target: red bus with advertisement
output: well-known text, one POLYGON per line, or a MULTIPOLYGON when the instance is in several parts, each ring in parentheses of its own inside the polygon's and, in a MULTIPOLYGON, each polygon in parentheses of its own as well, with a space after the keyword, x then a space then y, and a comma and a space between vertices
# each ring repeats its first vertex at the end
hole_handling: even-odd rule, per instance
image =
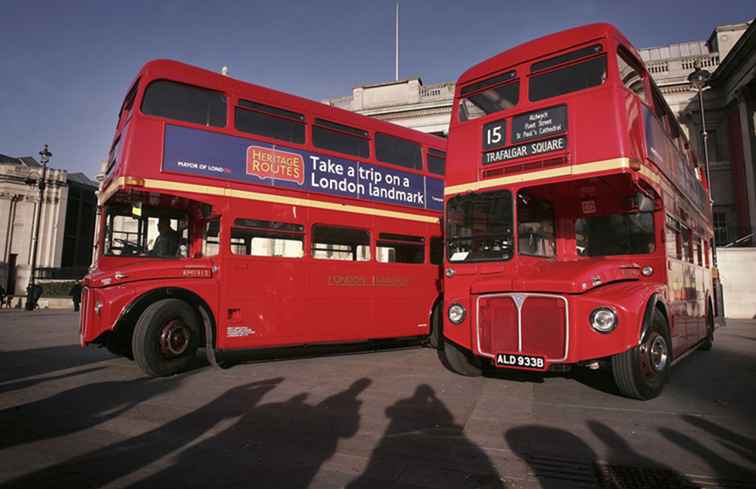
POLYGON ((215 351, 428 336, 431 332, 431 312, 440 305, 442 246, 441 231, 446 140, 173 61, 159 60, 144 65, 123 102, 100 196, 100 213, 95 262, 85 281, 81 321, 81 345, 97 344, 134 359, 149 375, 169 375, 185 369, 199 347, 206 347, 212 364, 215 351))
POLYGON ((646 400, 660 394, 673 364, 698 347, 711 348, 718 313, 714 296, 716 271, 712 261, 712 216, 707 184, 683 132, 631 44, 611 25, 597 24, 570 29, 520 45, 476 65, 462 75, 457 84, 449 137, 445 200, 444 357, 446 366, 459 373, 476 376, 484 366, 542 371, 563 370, 573 367, 610 368, 621 394, 646 400))

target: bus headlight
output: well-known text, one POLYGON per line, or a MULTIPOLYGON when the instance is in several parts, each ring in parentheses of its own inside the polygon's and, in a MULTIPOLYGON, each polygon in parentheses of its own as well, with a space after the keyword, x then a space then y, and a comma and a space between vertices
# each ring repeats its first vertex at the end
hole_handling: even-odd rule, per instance
POLYGON ((618 319, 616 313, 611 309, 607 307, 600 307, 592 311, 589 318, 591 326, 594 330, 600 333, 608 333, 614 330, 618 323, 618 319))
POLYGON ((466 313, 465 309, 462 305, 458 304, 452 304, 448 309, 448 317, 450 321, 454 324, 458 324, 462 323, 465 318, 466 313))

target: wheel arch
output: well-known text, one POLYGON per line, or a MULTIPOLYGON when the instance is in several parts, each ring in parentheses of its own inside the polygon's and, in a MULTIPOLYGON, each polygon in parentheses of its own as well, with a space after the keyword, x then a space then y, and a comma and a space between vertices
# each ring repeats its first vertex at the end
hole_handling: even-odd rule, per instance
POLYGON ((443 337, 443 305, 444 303, 443 294, 439 294, 433 302, 431 306, 429 317, 429 331, 428 340, 431 347, 438 349, 441 345, 441 340, 443 337))
POLYGON ((658 310, 664 318, 667 324, 667 340, 671 343, 670 319, 668 307, 662 296, 658 292, 654 292, 647 301, 645 310, 642 318, 642 322, 638 339, 638 346, 642 343, 650 329, 654 313, 658 310))
POLYGON ((115 336, 122 338, 131 338, 135 326, 138 319, 148 306, 162 299, 171 298, 181 299, 191 305, 198 313, 205 327, 200 326, 201 333, 200 346, 208 344, 206 336, 211 335, 210 342, 215 347, 215 333, 216 324, 215 317, 208 303, 197 293, 188 289, 180 287, 160 287, 148 291, 142 294, 130 303, 121 313, 116 321, 112 331, 115 336))

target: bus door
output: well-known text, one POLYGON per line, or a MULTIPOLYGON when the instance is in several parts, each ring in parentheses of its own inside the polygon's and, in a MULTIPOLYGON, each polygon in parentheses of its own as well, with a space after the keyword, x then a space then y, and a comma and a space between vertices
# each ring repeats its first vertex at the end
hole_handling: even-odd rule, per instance
POLYGON ((381 336, 386 338, 402 336, 426 335, 429 331, 429 313, 438 293, 435 283, 439 278, 438 266, 430 265, 425 255, 425 238, 418 235, 391 233, 379 233, 376 245, 376 269, 374 295, 377 306, 375 312, 375 322, 381 336))
POLYGON ((306 331, 302 333, 305 342, 346 341, 369 338, 376 334, 374 317, 373 278, 375 263, 371 257, 370 234, 367 229, 321 224, 313 224, 311 236, 311 256, 307 268, 306 306, 306 331))
POLYGON ((304 226, 300 224, 248 218, 235 218, 230 227, 230 248, 223 261, 222 312, 223 316, 219 323, 225 329, 221 332, 226 338, 227 348, 249 348, 298 343, 301 332, 301 318, 298 313, 301 302, 304 247, 304 226))

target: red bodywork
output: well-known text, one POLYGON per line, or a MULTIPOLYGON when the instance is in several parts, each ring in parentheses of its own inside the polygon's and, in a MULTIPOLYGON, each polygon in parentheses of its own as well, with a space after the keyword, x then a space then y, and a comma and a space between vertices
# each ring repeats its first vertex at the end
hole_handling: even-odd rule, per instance
MULTIPOLYGON (((106 255, 103 250, 105 224, 101 210, 95 265, 86 278, 82 305, 81 344, 104 343, 121 328, 133 328, 134 316, 156 298, 177 297, 187 300, 205 315, 214 329, 214 346, 218 349, 240 349, 300 344, 418 336, 428 335, 431 309, 440 295, 440 264, 430 264, 430 242, 441 237, 440 210, 417 209, 347 198, 162 171, 166 127, 191 128, 206 134, 232 136, 251 140, 276 145, 279 157, 286 158, 286 147, 389 168, 393 166, 376 161, 373 140, 377 131, 422 144, 423 169, 395 168, 406 173, 441 178, 426 171, 428 149, 446 150, 443 139, 280 92, 260 87, 178 62, 163 60, 147 63, 136 78, 120 116, 111 152, 109 167, 99 202, 102 210, 116 202, 142 201, 188 211, 191 223, 188 258, 168 259, 106 255), (147 115, 140 108, 145 89, 154 80, 169 80, 224 93, 228 102, 226 127, 218 128, 147 115), (230 225, 236 218, 295 222, 304 226, 304 256, 296 259, 274 256, 239 256, 229 252, 230 225), (303 114, 307 127, 305 144, 288 143, 235 130, 234 109, 241 98, 303 114), (311 227, 313 223, 359 228, 370 232, 370 261, 333 261, 312 259, 308 250, 312 249, 311 227), (312 146, 311 127, 316 117, 367 131, 370 142, 370 157, 360 158, 312 146), (424 261, 418 264, 376 262, 376 242, 380 233, 423 237, 424 261), (215 256, 202 256, 202 225, 208 214, 221 219, 219 253, 215 256)), ((301 176, 295 175, 290 181, 301 184, 301 176)))
MULTIPOLYGON (((678 357, 706 336, 706 312, 711 307, 712 265, 708 252, 712 234, 711 208, 704 182, 696 178, 695 159, 684 137, 669 137, 671 122, 645 116, 669 109, 650 95, 655 89, 634 47, 613 27, 604 23, 566 30, 517 46, 471 68, 458 79, 449 137, 445 200, 492 190, 509 189, 514 197, 522 189, 553 203, 556 225, 556 258, 524 256, 515 251, 510 260, 455 264, 445 257, 444 305, 461 304, 468 312, 460 325, 453 324, 444 313, 444 336, 478 356, 493 359, 500 352, 545 356, 546 365, 582 363, 608 357, 638 346, 647 305, 659 307, 670 324, 673 355, 678 357), (655 197, 654 226, 655 251, 641 254, 585 258, 576 251, 575 219, 587 213, 622 212, 614 200, 615 195, 639 191, 655 197), (566 137, 566 148, 485 165, 484 132, 493 122, 505 120, 505 149, 513 146, 512 121, 518 115, 561 106, 566 107, 566 130, 531 141, 547 140, 561 134, 566 137), (598 44, 607 61, 606 79, 601 85, 531 103, 528 93, 533 63, 598 44), (460 120, 461 91, 512 70, 519 81, 519 100, 516 106, 470 120, 460 120), (668 237, 666 222, 673 218, 705 243, 698 258, 675 257, 676 243, 668 237), (616 54, 621 47, 644 75, 645 102, 621 83, 616 54), (607 335, 590 328, 589 316, 596 307, 610 307, 618 314, 618 327, 607 335), (655 154, 650 156, 646 141, 648 131, 655 131, 655 154), (654 270, 648 277, 640 272, 647 266, 654 270)), ((575 63, 567 60, 555 69, 575 63)), ((514 243, 519 239, 514 225, 514 243)))

